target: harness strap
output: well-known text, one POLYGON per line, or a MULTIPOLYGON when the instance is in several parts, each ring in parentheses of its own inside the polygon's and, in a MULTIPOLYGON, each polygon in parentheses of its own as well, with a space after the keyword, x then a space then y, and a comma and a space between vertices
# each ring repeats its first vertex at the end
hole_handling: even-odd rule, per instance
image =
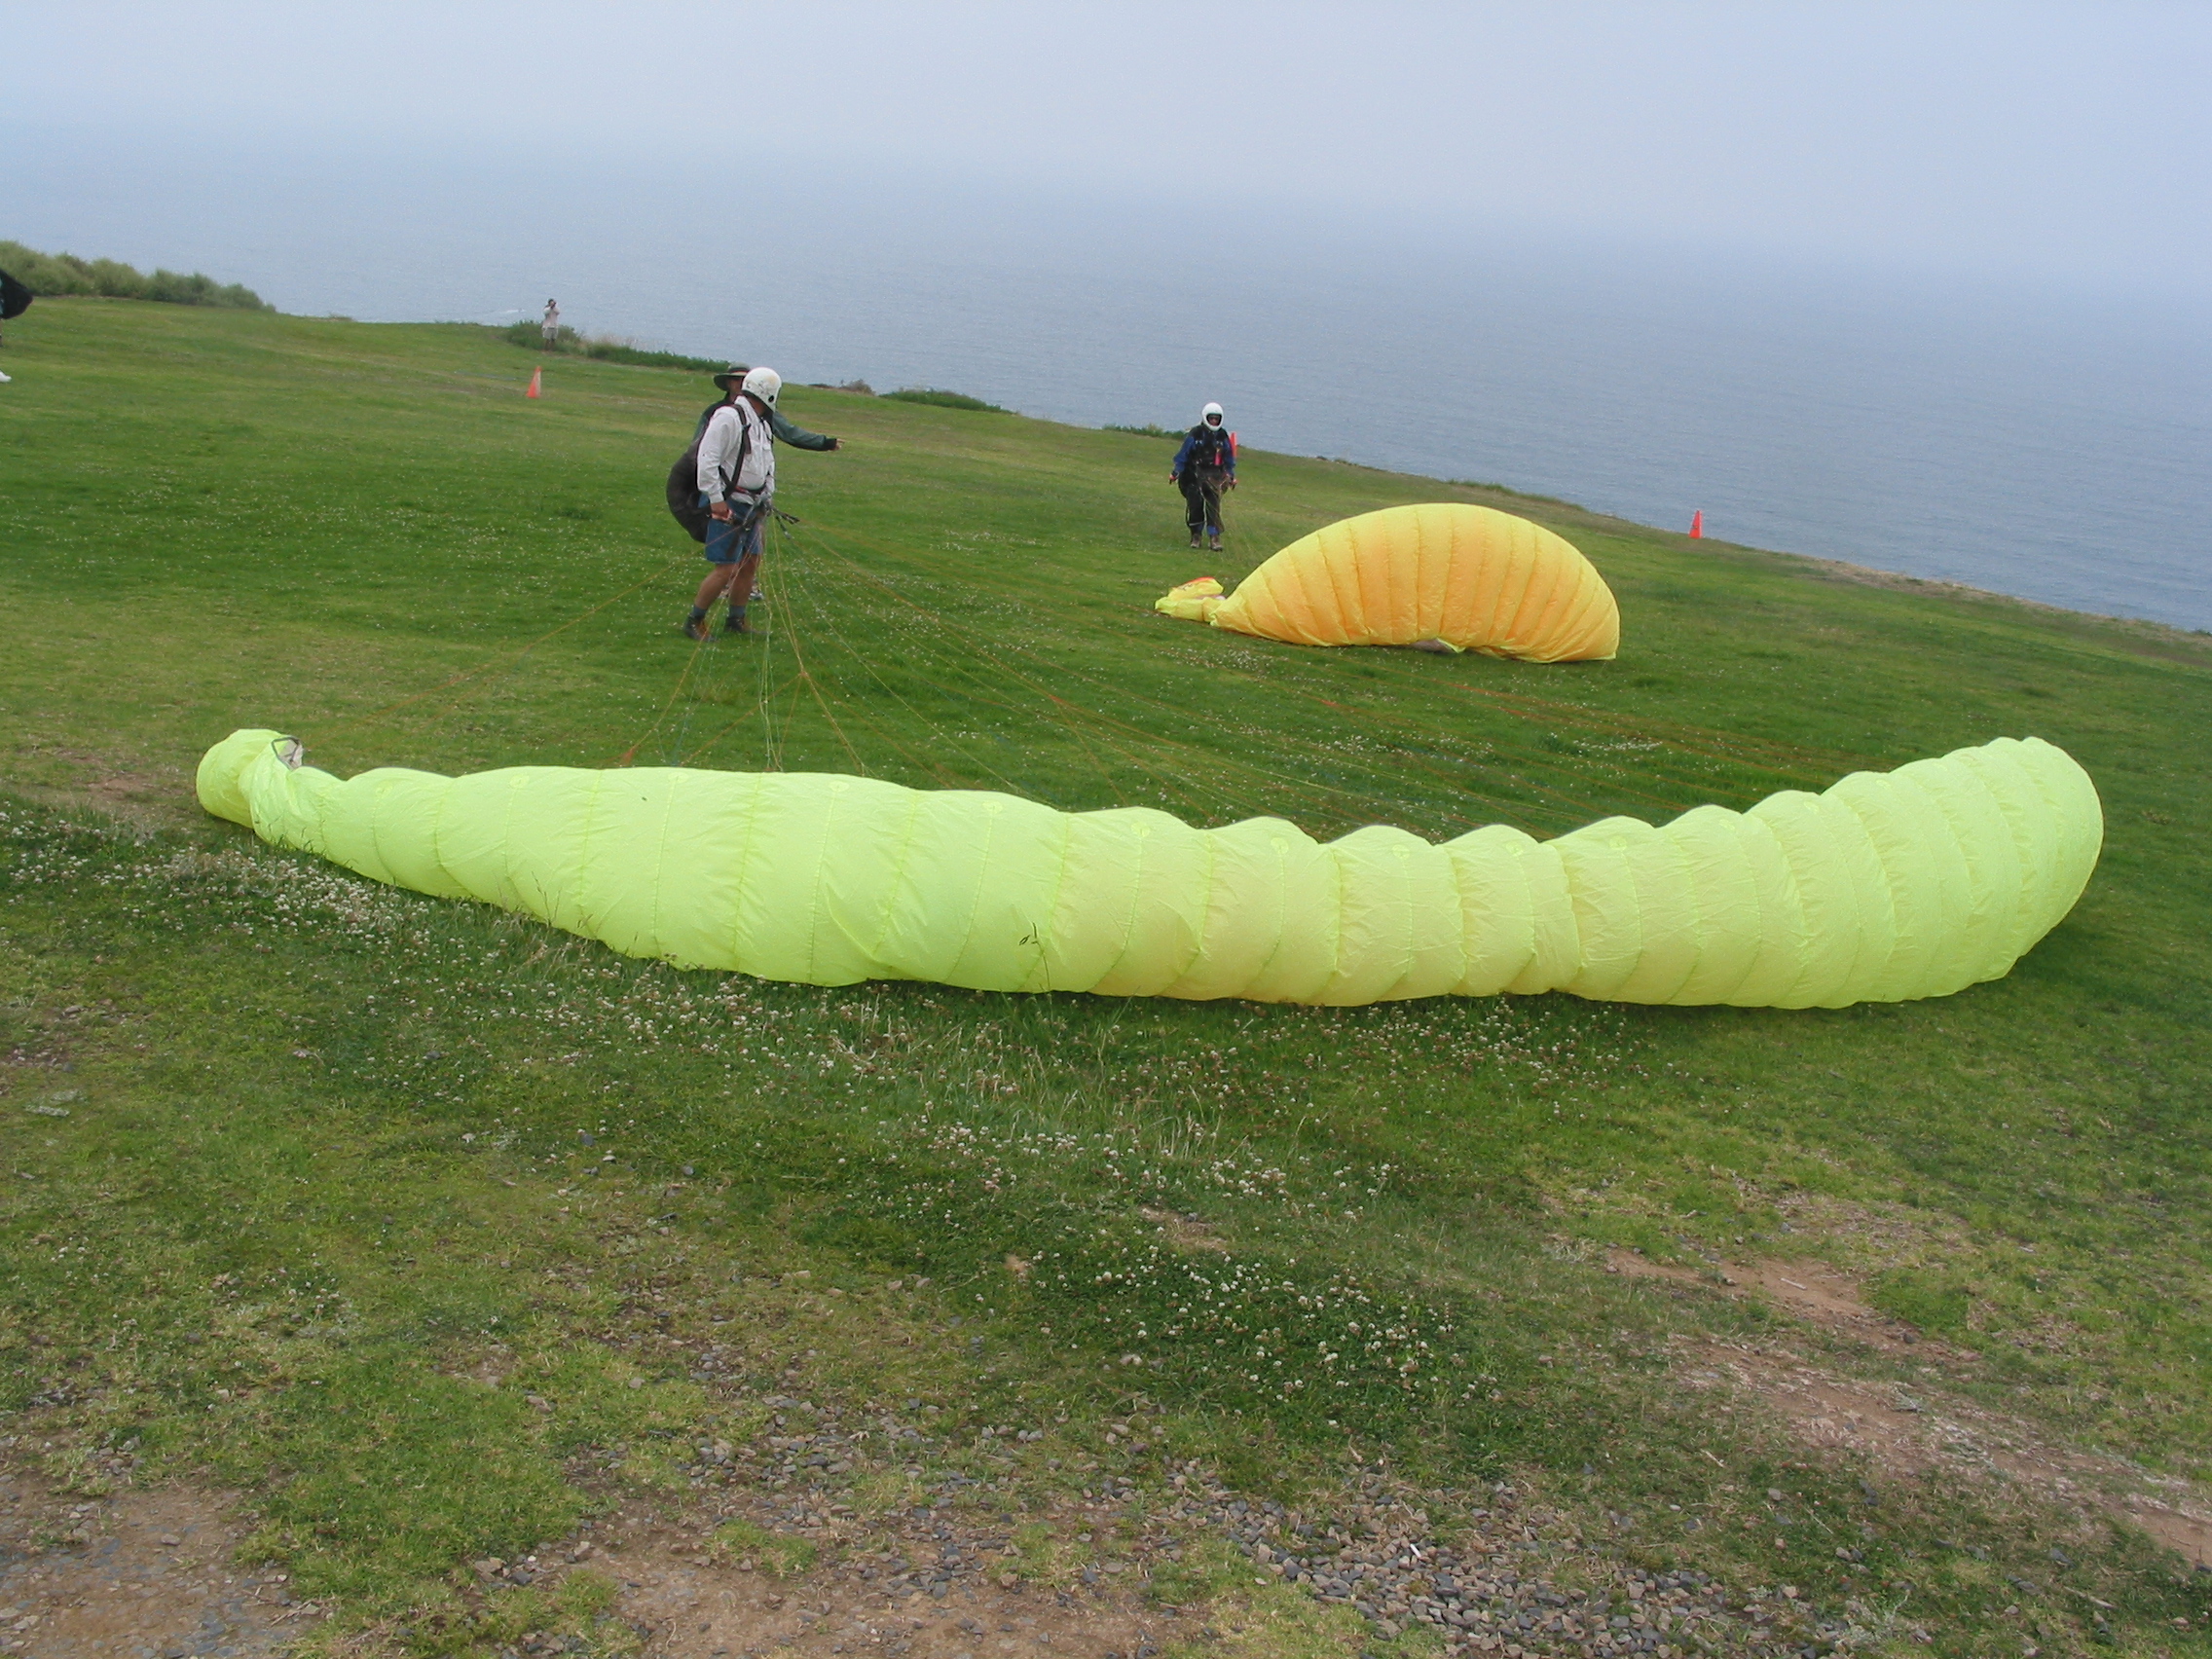
MULTIPOLYGON (((720 473, 724 496, 743 495, 751 500, 751 493, 738 490, 735 480, 742 472, 744 464, 750 453, 753 424, 741 411, 737 415, 741 428, 741 445, 734 463, 734 470, 725 469, 720 473)), ((736 408, 734 403, 728 407, 736 408)))

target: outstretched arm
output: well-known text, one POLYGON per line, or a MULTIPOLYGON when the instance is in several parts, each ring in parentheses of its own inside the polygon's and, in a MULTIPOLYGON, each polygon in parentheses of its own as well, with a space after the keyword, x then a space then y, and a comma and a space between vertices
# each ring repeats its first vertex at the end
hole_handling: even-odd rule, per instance
POLYGON ((801 449, 813 451, 833 451, 841 447, 841 440, 799 427, 777 410, 771 410, 769 416, 772 432, 777 441, 801 449))

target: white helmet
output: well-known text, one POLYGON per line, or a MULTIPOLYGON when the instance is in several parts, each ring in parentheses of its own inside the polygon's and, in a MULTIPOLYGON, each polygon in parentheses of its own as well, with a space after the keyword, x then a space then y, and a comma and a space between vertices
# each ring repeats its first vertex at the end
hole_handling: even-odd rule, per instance
POLYGON ((771 368, 754 367, 746 374, 741 384, 741 391, 757 398, 768 407, 774 408, 783 383, 781 376, 771 368))
POLYGON ((1224 418, 1223 406, 1216 402, 1207 402, 1201 411, 1201 422, 1217 420, 1224 418))

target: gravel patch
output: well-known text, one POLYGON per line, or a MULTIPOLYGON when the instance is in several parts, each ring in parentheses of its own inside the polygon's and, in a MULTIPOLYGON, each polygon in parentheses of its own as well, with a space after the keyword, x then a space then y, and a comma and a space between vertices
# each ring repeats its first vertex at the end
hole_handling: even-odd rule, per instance
POLYGON ((126 1487, 101 1499, 73 1496, 24 1469, 0 1465, 0 1655, 19 1659, 273 1659, 321 1617, 316 1605, 295 1601, 284 1571, 239 1567, 233 1554, 247 1529, 232 1496, 181 1487, 143 1491, 126 1487))
POLYGON ((1425 1512, 1371 1476, 1362 1498, 1317 1520, 1210 1487, 1168 1512, 1227 1534, 1262 1571, 1295 1584, 1324 1603, 1352 1606, 1385 1639, 1421 1624, 1442 1634, 1449 1653, 1569 1655, 1655 1655, 1659 1659, 1712 1653, 1815 1658, 1918 1633, 1879 1619, 1820 1617, 1791 1586, 1761 1587, 1742 1594, 1692 1568, 1651 1572, 1546 1537, 1563 1518, 1503 1485, 1490 1492, 1487 1506, 1459 1512, 1462 1527, 1449 1543, 1436 1538, 1425 1512))

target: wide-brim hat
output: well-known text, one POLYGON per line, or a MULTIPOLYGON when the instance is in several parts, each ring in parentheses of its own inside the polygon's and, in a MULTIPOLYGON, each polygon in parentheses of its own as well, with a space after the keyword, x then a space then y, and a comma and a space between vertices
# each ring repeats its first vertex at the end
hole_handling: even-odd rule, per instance
POLYGON ((731 388, 732 384, 742 382, 750 367, 746 365, 731 364, 728 368, 713 377, 714 385, 726 391, 731 388))

